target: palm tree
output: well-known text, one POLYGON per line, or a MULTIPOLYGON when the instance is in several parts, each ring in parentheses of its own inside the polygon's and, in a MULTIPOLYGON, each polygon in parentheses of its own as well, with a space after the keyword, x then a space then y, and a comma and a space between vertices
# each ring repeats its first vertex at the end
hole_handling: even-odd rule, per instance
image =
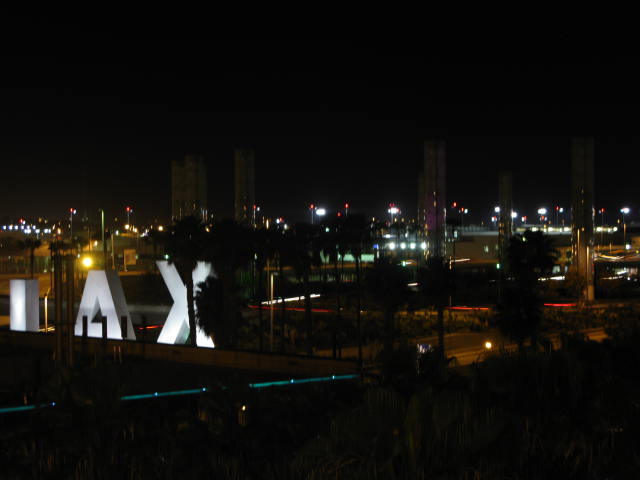
POLYGON ((540 295, 539 277, 550 272, 557 258, 551 239, 540 231, 535 232, 528 230, 523 234, 512 236, 507 251, 507 259, 510 276, 510 282, 498 305, 497 324, 502 333, 518 343, 519 349, 523 349, 524 343, 529 337, 535 345, 540 330, 542 319, 542 303, 540 295))
POLYGON ((409 298, 409 290, 407 285, 410 277, 407 271, 404 267, 398 265, 388 258, 381 258, 373 267, 368 269, 365 275, 365 286, 375 302, 379 304, 383 312, 384 320, 384 349, 385 355, 388 359, 393 349, 394 335, 394 320, 395 314, 398 310, 409 298))
POLYGON ((333 358, 337 358, 337 330, 339 325, 341 325, 341 302, 340 297, 341 273, 338 264, 341 248, 341 239, 340 235, 339 224, 334 224, 331 231, 323 235, 322 253, 326 263, 331 263, 333 266, 334 289, 336 300, 336 313, 332 320, 331 330, 332 342, 332 354, 333 358))
POLYGON ((256 299, 258 307, 258 322, 259 344, 259 350, 263 352, 264 333, 262 301, 263 303, 264 282, 263 284, 264 271, 270 258, 274 256, 272 240, 272 235, 270 231, 262 228, 263 229, 256 229, 251 231, 252 249, 254 253, 254 259, 255 273, 257 278, 256 291, 256 299))
POLYGON ((320 266, 320 252, 317 235, 317 229, 310 224, 300 223, 294 227, 293 242, 293 266, 297 276, 303 281, 303 285, 305 301, 305 323, 307 346, 307 352, 310 356, 313 351, 313 327, 312 322, 311 307, 310 274, 313 266, 320 266))
MULTIPOLYGON (((212 288, 219 289, 222 319, 224 335, 220 339, 224 344, 232 347, 236 347, 239 312, 238 306, 239 294, 237 283, 237 273, 240 268, 244 268, 249 264, 253 250, 249 230, 232 220, 226 219, 217 223, 212 227, 211 232, 207 237, 203 250, 203 258, 211 262, 219 283, 210 282, 212 288)), ((220 319, 199 315, 199 323, 206 329, 212 330, 211 321, 215 325, 220 319)))
POLYGON ((424 268, 420 269, 418 273, 420 286, 422 292, 428 303, 436 308, 437 312, 437 323, 439 352, 443 359, 445 355, 444 334, 445 336, 444 321, 444 309, 448 302, 453 287, 452 280, 452 271, 448 262, 442 257, 435 256, 428 259, 424 268))
POLYGON ((202 224, 196 217, 185 217, 172 226, 170 231, 166 238, 166 249, 169 256, 169 262, 174 264, 186 287, 188 311, 188 317, 190 333, 190 342, 193 347, 197 345, 196 340, 197 336, 196 331, 196 319, 194 305, 194 294, 193 273, 198 261, 202 259, 205 237, 205 232, 202 224))
POLYGON ((30 278, 33 279, 34 277, 34 270, 35 250, 41 246, 41 241, 38 239, 31 238, 27 238, 23 241, 19 243, 22 249, 28 249, 30 253, 30 278))
POLYGON ((370 246, 371 240, 371 233, 370 228, 364 216, 365 215, 356 214, 348 217, 345 221, 343 227, 343 236, 345 245, 354 258, 356 274, 356 294, 357 298, 356 313, 356 321, 358 352, 358 358, 360 365, 362 362, 362 339, 361 316, 361 261, 363 252, 370 246))

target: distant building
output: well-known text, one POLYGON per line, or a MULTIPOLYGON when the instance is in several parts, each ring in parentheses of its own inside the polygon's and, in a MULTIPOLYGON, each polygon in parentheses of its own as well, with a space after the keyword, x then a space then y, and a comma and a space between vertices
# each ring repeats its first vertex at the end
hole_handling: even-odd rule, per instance
POLYGON ((439 140, 424 141, 424 165, 422 181, 423 195, 424 193, 423 210, 418 213, 425 216, 418 219, 420 224, 426 228, 427 236, 428 254, 432 256, 446 257, 446 176, 445 143, 439 140))
POLYGON ((255 158, 254 151, 249 149, 239 149, 234 151, 234 217, 237 222, 244 225, 251 226, 255 225, 256 221, 255 202, 255 158))
POLYGON ((188 155, 180 160, 173 160, 171 170, 172 196, 172 220, 176 221, 188 216, 194 216, 204 221, 208 221, 207 194, 207 181, 205 164, 202 156, 194 155, 188 155))

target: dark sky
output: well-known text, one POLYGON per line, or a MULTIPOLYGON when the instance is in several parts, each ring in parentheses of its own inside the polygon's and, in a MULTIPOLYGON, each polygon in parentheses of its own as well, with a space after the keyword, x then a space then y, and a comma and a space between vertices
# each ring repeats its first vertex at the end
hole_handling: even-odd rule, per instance
POLYGON ((114 217, 131 204, 141 220, 170 216, 170 160, 191 152, 205 155, 209 173, 209 203, 217 219, 232 212, 232 151, 239 146, 256 149, 257 199, 268 214, 306 220, 306 205, 313 201, 334 210, 347 200, 353 209, 380 216, 389 202, 397 202, 408 216, 415 215, 417 180, 424 139, 436 137, 447 140, 448 198, 469 207, 473 220, 487 219, 497 198, 497 172, 508 167, 514 171, 514 201, 517 209, 531 216, 539 206, 567 205, 569 196, 569 137, 588 134, 596 137, 596 202, 611 211, 625 205, 640 207, 638 196, 640 141, 638 134, 638 58, 578 44, 551 49, 505 44, 469 42, 455 45, 446 38, 438 44, 420 36, 407 40, 397 36, 334 32, 329 25, 307 31, 304 25, 291 30, 266 23, 257 28, 239 18, 211 17, 204 21, 196 15, 115 15, 3 17, 1 22, 0 145, 3 179, 0 194, 0 216, 63 216, 70 206, 91 212, 102 206, 114 217))

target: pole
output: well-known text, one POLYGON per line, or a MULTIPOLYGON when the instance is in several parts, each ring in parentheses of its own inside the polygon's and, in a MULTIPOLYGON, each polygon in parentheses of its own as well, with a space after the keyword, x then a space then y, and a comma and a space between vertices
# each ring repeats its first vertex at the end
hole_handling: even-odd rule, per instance
POLYGON ((66 278, 67 302, 66 315, 67 319, 66 324, 65 346, 66 350, 66 366, 73 366, 74 325, 75 283, 75 266, 76 258, 72 254, 67 256, 66 269, 66 278))
POLYGON ((274 296, 274 276, 273 272, 270 272, 270 303, 269 301, 270 309, 270 351, 273 352, 273 347, 274 347, 273 343, 274 329, 274 302, 273 304, 274 296))
POLYGON ((105 241, 105 228, 104 211, 103 209, 99 209, 99 210, 101 214, 101 235, 103 254, 103 267, 106 271, 107 269, 107 249, 105 241))

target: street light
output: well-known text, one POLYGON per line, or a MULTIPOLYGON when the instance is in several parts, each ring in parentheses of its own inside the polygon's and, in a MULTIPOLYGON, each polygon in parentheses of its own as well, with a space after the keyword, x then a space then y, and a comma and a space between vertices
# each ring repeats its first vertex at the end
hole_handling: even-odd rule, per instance
POLYGON ((105 223, 104 210, 102 209, 97 209, 100 213, 101 217, 101 237, 103 253, 103 269, 107 271, 107 249, 105 241, 105 223))
POLYGON ((626 226, 625 215, 629 214, 630 212, 630 208, 628 207, 624 207, 620 209, 621 214, 622 212, 623 226, 623 245, 626 245, 626 226))
POLYGON ((134 212, 133 211, 132 207, 128 206, 127 206, 125 210, 126 210, 127 222, 127 224, 131 225, 130 224, 130 214, 134 212))
POLYGON ((602 208, 598 210, 601 216, 601 240, 600 244, 601 248, 603 247, 604 243, 603 236, 604 238, 604 216, 605 210, 606 209, 602 208))
POLYGON ((70 236, 72 242, 73 240, 73 217, 77 212, 78 211, 74 208, 70 208, 69 210, 70 232, 70 236))
POLYGON ((544 207, 537 209, 537 212, 540 217, 540 222, 543 222, 544 219, 547 214, 547 209, 544 207))
MULTIPOLYGON (((557 206, 555 207, 556 215, 556 226, 560 226, 559 219, 559 215, 560 213, 564 213, 564 208, 559 206, 557 206)), ((564 218, 563 221, 564 223, 564 218)))
POLYGON ((462 208, 462 206, 459 210, 460 216, 460 229, 462 232, 463 226, 463 216, 464 214, 468 214, 468 209, 466 208, 462 208))
POLYGON ((392 202, 389 206, 388 212, 390 215, 391 223, 394 223, 394 219, 396 214, 400 213, 400 209, 393 203, 392 202))
POLYGON ((314 204, 310 204, 309 208, 310 212, 311 223, 313 226, 314 216, 314 212, 316 207, 314 204))

